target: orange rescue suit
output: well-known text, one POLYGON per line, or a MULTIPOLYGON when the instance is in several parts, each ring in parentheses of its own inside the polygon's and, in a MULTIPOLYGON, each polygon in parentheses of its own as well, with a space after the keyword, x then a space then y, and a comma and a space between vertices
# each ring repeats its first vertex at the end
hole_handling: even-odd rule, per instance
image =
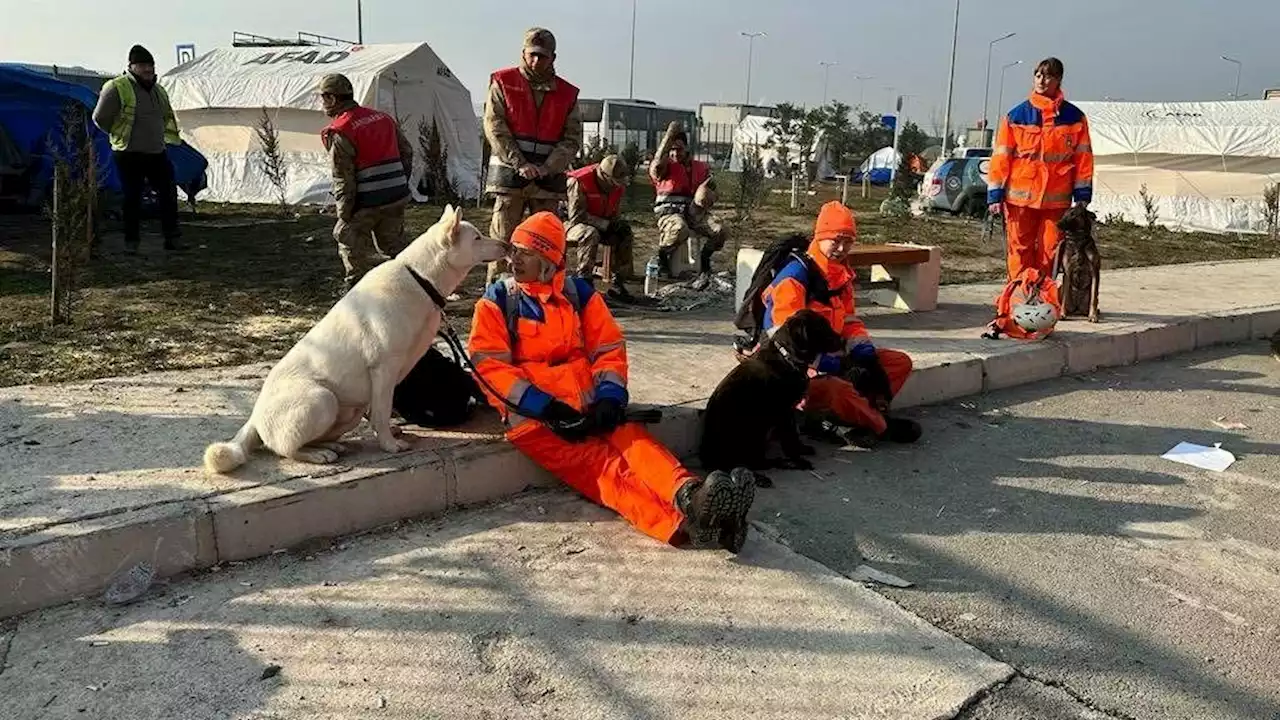
POLYGON ((1035 267, 1043 274, 1049 274, 1059 237, 1056 224, 1073 202, 1089 203, 1092 199, 1094 162, 1087 119, 1082 111, 1059 94, 1053 98, 1035 93, 1001 119, 988 174, 988 204, 1003 204, 1006 212, 1008 279, 1013 280, 1027 267, 1035 267))
POLYGON ((696 477, 639 424, 624 423, 610 433, 593 435, 576 444, 560 438, 538 419, 553 398, 584 412, 595 398, 611 397, 626 405, 628 365, 623 335, 601 296, 586 281, 560 272, 548 283, 516 283, 510 280, 494 283, 475 307, 469 349, 475 368, 484 380, 519 409, 513 411, 486 389, 490 401, 508 424, 507 438, 528 457, 591 500, 615 510, 639 530, 661 541, 672 541, 684 518, 675 507, 675 491, 696 477))
MULTIPOLYGON (((855 313, 852 270, 845 264, 832 261, 821 252, 817 238, 808 247, 807 255, 826 280, 831 296, 828 301, 809 296, 807 274, 809 270, 804 262, 794 259, 779 272, 772 283, 763 293, 765 312, 764 329, 770 335, 795 313, 807 308, 821 315, 846 342, 846 352, 853 356, 875 354, 888 377, 892 394, 897 394, 911 373, 913 363, 907 354, 889 349, 877 349, 872 343, 866 327, 855 313)), ((817 365, 818 376, 811 379, 805 402, 805 411, 832 414, 844 425, 869 429, 879 434, 885 432, 887 425, 883 414, 858 392, 851 383, 839 375, 842 358, 836 354, 821 357, 817 365)))

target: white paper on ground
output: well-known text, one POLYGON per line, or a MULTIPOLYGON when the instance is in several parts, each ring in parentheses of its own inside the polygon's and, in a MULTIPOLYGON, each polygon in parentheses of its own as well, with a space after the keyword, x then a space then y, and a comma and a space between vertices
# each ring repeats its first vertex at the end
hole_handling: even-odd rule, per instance
POLYGON ((1164 459, 1196 467, 1207 470, 1220 472, 1225 470, 1233 464, 1236 459, 1234 455, 1228 451, 1221 449, 1219 442, 1212 447, 1208 447, 1186 442, 1180 443, 1160 457, 1164 459))

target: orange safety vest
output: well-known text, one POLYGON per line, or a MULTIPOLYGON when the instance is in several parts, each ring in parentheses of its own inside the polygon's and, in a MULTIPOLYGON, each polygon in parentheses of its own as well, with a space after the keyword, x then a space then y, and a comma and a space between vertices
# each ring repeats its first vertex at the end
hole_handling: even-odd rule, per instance
MULTIPOLYGON (((563 137, 566 123, 577 102, 579 89, 561 78, 555 77, 553 89, 545 93, 540 106, 535 101, 533 89, 518 67, 510 67, 491 74, 491 81, 499 86, 504 97, 506 122, 527 163, 540 165, 546 161, 563 137)), ((490 163, 495 185, 502 187, 517 189, 527 186, 529 182, 518 175, 515 168, 506 165, 494 154, 490 163)), ((562 193, 565 180, 563 173, 549 178, 542 178, 538 184, 548 190, 554 184, 562 193)))
POLYGON ((710 169, 707 163, 691 159, 692 177, 683 164, 668 163, 666 178, 654 181, 655 195, 654 211, 658 216, 683 213, 692 202, 697 188, 710 177, 710 169))
POLYGON ((988 172, 988 204, 1003 203, 1035 209, 1060 209, 1069 207, 1074 202, 1092 201, 1094 162, 1087 119, 1082 111, 1059 94, 1056 99, 1034 94, 1012 110, 1001 121, 988 172))
POLYGON ((600 189, 597 171, 599 163, 568 172, 568 176, 574 179, 583 193, 586 201, 586 209, 589 214, 598 218, 611 219, 617 216, 620 208, 624 190, 623 186, 616 186, 606 195, 600 189))
POLYGON ((373 109, 357 106, 336 117, 321 133, 325 148, 330 146, 333 134, 340 134, 356 148, 355 166, 357 182, 355 204, 356 209, 384 206, 408 197, 410 191, 398 144, 396 122, 390 115, 373 109))
POLYGON ((520 409, 513 411, 485 387, 486 395, 513 431, 539 416, 553 397, 581 411, 597 398, 612 397, 626 404, 628 365, 622 332, 602 299, 585 280, 556 273, 550 287, 531 284, 527 289, 508 277, 491 285, 475 307, 468 350, 476 369, 491 387, 520 409))

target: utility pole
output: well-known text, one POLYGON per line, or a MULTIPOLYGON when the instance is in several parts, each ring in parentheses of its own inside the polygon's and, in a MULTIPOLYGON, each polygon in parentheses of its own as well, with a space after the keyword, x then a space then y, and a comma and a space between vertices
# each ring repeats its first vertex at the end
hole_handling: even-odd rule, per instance
POLYGON ((751 87, 752 61, 754 40, 758 37, 767 37, 767 33, 762 31, 754 32, 742 31, 740 34, 744 37, 748 38, 749 44, 747 63, 746 86, 746 94, 744 100, 745 105, 751 105, 751 87))
POLYGON ((958 37, 958 30, 960 15, 960 0, 956 0, 955 15, 949 79, 948 85, 946 107, 944 115, 944 134, 942 150, 942 156, 945 160, 949 155, 951 124, 951 116, 953 104, 955 71, 958 37))
POLYGON ((363 31, 362 8, 362 0, 357 0, 356 4, 357 6, 357 43, 363 45, 363 31))

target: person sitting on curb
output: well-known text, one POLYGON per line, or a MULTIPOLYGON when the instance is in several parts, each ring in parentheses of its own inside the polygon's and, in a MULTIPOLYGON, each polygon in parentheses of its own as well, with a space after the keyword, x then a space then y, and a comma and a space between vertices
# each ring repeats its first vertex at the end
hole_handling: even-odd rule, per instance
POLYGON ((823 205, 817 219, 812 240, 804 257, 795 257, 780 270, 762 294, 764 308, 763 329, 769 336, 797 311, 808 308, 823 316, 846 341, 845 352, 821 357, 816 367, 817 376, 811 379, 803 406, 807 419, 835 425, 842 440, 861 447, 871 447, 881 439, 909 443, 918 439, 922 430, 916 421, 888 416, 889 405, 912 371, 912 360, 903 352, 875 347, 863 322, 856 316, 853 287, 853 272, 845 263, 858 235, 854 213, 836 200, 823 205))
POLYGON ((515 228, 511 236, 513 277, 504 277, 490 285, 475 307, 468 350, 481 387, 505 421, 507 439, 533 461, 594 502, 614 510, 637 529, 660 541, 679 544, 687 538, 700 545, 715 541, 732 552, 740 551, 747 533, 746 516, 754 498, 755 478, 747 469, 711 473, 704 481, 688 470, 640 424, 626 421, 628 364, 624 337, 603 299, 586 280, 564 273, 566 242, 564 227, 557 216, 544 210, 528 217, 515 228))

